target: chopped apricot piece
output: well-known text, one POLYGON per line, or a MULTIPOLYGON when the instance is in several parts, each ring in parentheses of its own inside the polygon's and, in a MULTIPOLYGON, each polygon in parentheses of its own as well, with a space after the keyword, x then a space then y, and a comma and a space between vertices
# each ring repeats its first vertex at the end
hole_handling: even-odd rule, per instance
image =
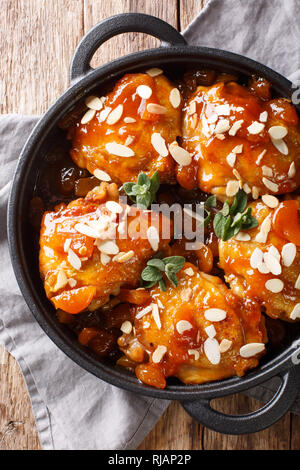
POLYGON ((76 314, 88 307, 93 298, 96 291, 96 287, 92 286, 85 286, 83 287, 66 291, 61 294, 51 298, 52 303, 53 302, 56 309, 61 309, 68 313, 76 314))
POLYGON ((298 204, 296 200, 287 200, 280 203, 274 214, 273 219, 273 226, 274 230, 277 234, 293 243, 298 246, 300 246, 300 225, 298 217, 298 204))

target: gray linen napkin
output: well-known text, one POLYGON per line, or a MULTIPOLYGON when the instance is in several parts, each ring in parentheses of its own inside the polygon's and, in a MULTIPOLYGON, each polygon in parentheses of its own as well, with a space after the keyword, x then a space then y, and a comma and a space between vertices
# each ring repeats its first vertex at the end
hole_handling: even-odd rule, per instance
MULTIPOLYGON (((21 295, 10 264, 6 235, 6 208, 10 183, 19 153, 38 117, 0 116, 0 248, 2 267, 0 274, 0 341, 18 360, 29 391, 43 449, 135 449, 154 425, 168 405, 166 401, 137 396, 104 383, 79 367, 61 352, 42 331, 32 316, 21 295)), ((189 43, 224 48, 247 55, 271 66, 287 76, 293 73, 296 78, 300 68, 300 53, 297 49, 300 33, 297 21, 297 0, 214 0, 210 0, 204 10, 183 33, 189 43)), ((252 390, 252 395, 265 401, 272 396, 275 385, 271 381, 252 390)), ((300 399, 292 410, 300 412, 300 399)))

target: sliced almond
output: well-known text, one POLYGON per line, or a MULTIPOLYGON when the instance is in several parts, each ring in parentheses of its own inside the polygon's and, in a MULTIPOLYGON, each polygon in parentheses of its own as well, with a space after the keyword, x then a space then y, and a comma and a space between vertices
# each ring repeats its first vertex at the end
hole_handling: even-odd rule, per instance
POLYGON ((296 168, 294 160, 290 165, 288 172, 288 177, 290 178, 294 178, 296 174, 296 168))
POLYGON ((118 214, 122 213, 123 209, 121 205, 118 203, 114 201, 107 201, 106 204, 105 203, 107 209, 113 213, 118 214))
POLYGON ((179 107, 181 102, 181 96, 180 92, 177 88, 173 88, 170 92, 169 99, 171 104, 175 109, 179 107))
POLYGON ((204 351, 207 358, 211 364, 216 365, 220 363, 221 356, 220 355, 219 345, 218 341, 214 338, 207 338, 207 339, 204 343, 204 351))
POLYGON ((258 156, 256 162, 257 165, 260 165, 261 161, 262 161, 262 159, 266 153, 267 151, 265 148, 258 156))
POLYGON ((152 94, 152 90, 149 86, 145 85, 139 85, 136 90, 137 93, 141 98, 146 100, 150 98, 152 94))
POLYGON ((243 144, 239 144, 241 145, 238 145, 232 149, 232 153, 239 154, 243 152, 243 144))
POLYGON ((140 319, 141 318, 145 315, 151 312, 152 312, 152 306, 150 306, 152 305, 148 306, 144 308, 136 314, 136 319, 140 319))
POLYGON ((216 134, 216 136, 215 137, 220 140, 224 140, 226 138, 225 135, 220 133, 221 134, 216 134))
POLYGON ((207 320, 214 322, 218 322, 223 320, 226 318, 227 314, 225 310, 217 308, 211 308, 206 310, 205 309, 204 315, 207 320))
POLYGON ((159 68, 150 68, 152 69, 148 69, 146 72, 149 76, 154 77, 158 76, 159 75, 163 74, 163 70, 159 68))
POLYGON ((100 257, 101 263, 102 265, 106 266, 111 260, 110 256, 106 255, 105 253, 101 253, 100 257))
POLYGON ((228 351, 231 347, 232 345, 232 341, 227 339, 222 339, 222 340, 219 346, 220 353, 224 353, 228 351))
POLYGON ((130 250, 130 251, 122 253, 122 254, 120 253, 115 256, 114 259, 114 261, 116 261, 120 263, 124 263, 128 261, 134 257, 135 255, 134 251, 132 250, 130 250), (117 257, 119 258, 115 259, 117 257))
POLYGON ((191 277, 192 276, 194 275, 194 270, 192 268, 188 268, 184 270, 185 274, 186 274, 191 277))
POLYGON ((240 120, 235 122, 234 122, 229 131, 229 135, 231 136, 235 136, 238 131, 242 126, 242 125, 244 122, 244 120, 240 120))
POLYGON ((266 206, 267 205, 269 208, 273 208, 272 209, 277 207, 279 203, 279 200, 274 196, 266 194, 262 196, 262 200, 266 206))
POLYGON ((236 195, 239 190, 239 182, 235 180, 229 180, 226 187, 226 194, 228 197, 232 197, 236 195))
POLYGON ((181 320, 176 323, 176 330, 177 330, 179 334, 183 334, 184 332, 189 330, 193 328, 193 325, 189 322, 186 320, 181 320))
POLYGON ((96 110, 92 109, 88 109, 84 115, 83 116, 81 120, 81 124, 86 124, 91 121, 94 117, 96 113, 96 110))
POLYGON ((79 223, 74 226, 74 227, 76 231, 82 234, 92 238, 98 238, 99 235, 97 231, 92 227, 83 223, 79 223))
POLYGON ((76 270, 80 270, 81 266, 81 261, 80 259, 74 251, 70 248, 69 248, 67 257, 68 261, 72 267, 76 270))
POLYGON ((97 111, 102 109, 103 108, 103 104, 101 100, 96 96, 90 96, 85 99, 85 103, 87 107, 93 110, 95 110, 97 111))
POLYGON ((265 126, 264 124, 257 121, 254 121, 250 126, 249 125, 247 129, 250 135, 255 135, 259 134, 264 130, 265 126))
POLYGON ((124 122, 127 123, 135 123, 136 121, 137 120, 131 117, 126 116, 125 118, 124 116, 124 122))
POLYGON ((229 116, 230 114, 230 108, 228 104, 223 104, 225 105, 221 105, 215 106, 214 111, 220 116, 229 116))
POLYGON ((99 118, 101 122, 104 122, 107 118, 107 117, 111 111, 111 107, 107 107, 101 111, 99 115, 99 118))
POLYGON ((106 150, 111 154, 122 157, 133 157, 135 154, 133 150, 126 146, 115 142, 111 142, 106 144, 106 150))
POLYGON ((292 265, 295 259, 297 251, 296 245, 293 243, 288 243, 284 245, 281 252, 282 260, 284 266, 288 267, 292 265))
POLYGON ((282 270, 280 263, 276 257, 272 254, 269 252, 268 252, 264 254, 264 261, 267 267, 272 274, 277 276, 281 274, 282 270))
POLYGON ((161 134, 156 132, 151 135, 151 144, 158 154, 164 157, 168 156, 169 153, 167 148, 166 145, 165 139, 161 136, 161 134))
POLYGON ((268 252, 274 256, 279 262, 281 257, 281 256, 277 248, 273 245, 272 245, 268 248, 268 252))
POLYGON ((152 355, 152 359, 153 363, 160 363, 163 358, 163 357, 167 351, 167 349, 165 346, 161 345, 159 346, 157 346, 157 347, 153 353, 152 355))
POLYGON ((188 115, 192 115, 196 113, 197 111, 196 107, 196 103, 197 102, 193 101, 189 104, 188 110, 187 108, 187 113, 188 115))
POLYGON ((215 134, 222 134, 226 132, 230 129, 230 124, 228 119, 223 119, 218 121, 215 127, 215 134))
POLYGON ((158 305, 156 303, 152 303, 151 305, 152 309, 152 315, 158 329, 161 329, 161 322, 159 312, 158 305))
POLYGON ((159 234, 156 228, 157 227, 151 226, 147 229, 147 236, 149 243, 151 247, 154 251, 157 251, 159 246, 159 234))
POLYGON ((176 141, 175 141, 169 145, 169 149, 170 153, 175 161, 180 165, 182 166, 186 166, 190 164, 192 160, 191 154, 187 151, 178 145, 176 141))
POLYGON ((109 255, 115 255, 119 253, 119 248, 117 244, 113 241, 109 240, 108 241, 104 241, 103 243, 97 245, 100 252, 109 255))
POLYGON ((266 289, 273 293, 278 293, 282 291, 284 287, 284 283, 279 279, 277 278, 273 278, 275 279, 269 279, 265 284, 266 289))
POLYGON ((126 140, 124 144, 125 146, 129 146, 134 142, 135 138, 134 136, 129 136, 131 135, 127 136, 126 140))
POLYGON ((273 126, 269 128, 268 132, 272 139, 276 140, 280 140, 284 138, 287 134, 288 132, 286 127, 282 126, 273 126))
POLYGON ((111 111, 106 120, 106 123, 109 125, 113 125, 117 123, 121 118, 123 113, 123 105, 121 104, 119 104, 116 108, 111 111))
POLYGON ((216 123, 217 119, 218 121, 218 115, 215 113, 211 114, 208 118, 207 116, 207 121, 209 124, 213 124, 216 123))
POLYGON ((243 189, 246 194, 250 194, 251 193, 251 189, 247 183, 243 184, 243 189))
POLYGON ((69 277, 68 282, 69 286, 72 288, 74 288, 77 284, 77 283, 76 279, 70 278, 69 277))
POLYGON ((269 233, 271 229, 271 221, 270 217, 266 217, 263 221, 261 225, 260 230, 256 236, 254 240, 260 243, 266 243, 268 236, 269 233))
POLYGON ((199 361, 200 355, 199 351, 198 351, 194 349, 189 349, 188 352, 189 355, 194 356, 194 358, 197 362, 198 359, 199 361))
POLYGON ((254 200, 258 199, 260 193, 260 189, 258 187, 254 186, 252 188, 252 196, 254 200))
POLYGON ((269 112, 265 111, 261 113, 259 118, 260 122, 265 123, 267 122, 268 117, 268 113, 269 112))
POLYGON ((101 181, 105 181, 107 182, 111 181, 111 179, 110 175, 102 170, 99 169, 95 169, 93 173, 95 177, 101 181))
POLYGON ((54 288, 54 292, 56 292, 61 289, 65 287, 68 283, 68 279, 64 271, 61 268, 58 273, 55 286, 54 288))
POLYGON ((232 153, 229 154, 226 158, 226 160, 229 166, 234 167, 236 160, 236 154, 232 152, 232 153))
POLYGON ((251 238, 249 234, 245 232, 241 232, 241 231, 236 235, 235 234, 234 239, 238 241, 249 241, 251 238))
POLYGON ((67 253, 70 247, 72 240, 73 239, 66 239, 65 243, 64 244, 64 252, 66 252, 67 253))
POLYGON ((297 279, 294 285, 294 288, 298 290, 300 290, 300 274, 299 274, 297 279))
POLYGON ((165 114, 167 112, 167 108, 165 108, 165 107, 155 103, 148 103, 147 106, 147 110, 149 113, 156 114, 165 114))
POLYGON ((264 176, 272 177, 273 176, 273 172, 272 168, 269 167, 265 165, 263 165, 262 168, 262 172, 264 176))
POLYGON ((262 343, 248 343, 240 348, 240 353, 241 357, 247 358, 252 357, 264 351, 265 349, 265 345, 262 343))
POLYGON ((263 260, 263 253, 259 248, 255 248, 251 255, 250 260, 250 266, 254 269, 256 269, 262 264, 263 260))
POLYGON ((279 186, 275 183, 264 177, 263 176, 262 180, 264 184, 267 188, 268 189, 273 192, 276 193, 278 192, 279 186))
POLYGON ((284 155, 288 155, 289 151, 287 144, 283 141, 285 140, 279 140, 271 139, 272 143, 277 150, 284 155))
POLYGON ((298 318, 300 318, 300 303, 299 303, 297 304, 296 304, 291 313, 290 316, 291 319, 294 320, 298 318))
POLYGON ((242 180, 241 176, 237 170, 235 169, 233 169, 233 174, 238 180, 242 180))
POLYGON ((205 331, 209 338, 214 338, 216 335, 216 330, 214 326, 215 325, 210 325, 204 329, 206 330, 205 331))
POLYGON ((129 321, 124 321, 121 326, 120 329, 123 333, 128 334, 130 334, 132 330, 132 323, 129 321))

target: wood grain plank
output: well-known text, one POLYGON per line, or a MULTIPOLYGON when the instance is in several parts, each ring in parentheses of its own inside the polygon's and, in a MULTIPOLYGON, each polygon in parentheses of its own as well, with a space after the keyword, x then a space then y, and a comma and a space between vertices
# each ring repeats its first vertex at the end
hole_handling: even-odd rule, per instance
MULTIPOLYGON (((160 18, 177 27, 177 0, 159 1, 139 0, 138 2, 135 0, 84 0, 84 23, 85 31, 87 31, 93 26, 105 18, 119 13, 134 12, 145 13, 153 15, 160 18)), ((93 68, 103 64, 132 52, 149 48, 155 47, 159 44, 158 40, 147 35, 139 33, 127 33, 113 38, 101 47, 101 50, 97 51, 91 63, 93 68)))
MULTIPOLYGON (((204 449, 209 450, 290 450, 290 425, 291 419, 290 414, 286 414, 281 420, 269 428, 263 431, 257 433, 239 436, 225 435, 217 433, 206 428, 204 432, 203 445, 204 449)), ((212 404, 214 408, 221 412, 231 414, 244 414, 258 409, 262 406, 258 401, 241 394, 235 395, 213 401, 212 404)))
POLYGON ((204 7, 207 2, 207 0, 180 0, 180 28, 182 32, 189 24, 201 11, 204 7))
POLYGON ((177 402, 172 402, 155 427, 148 435, 139 448, 139 450, 174 450, 178 449, 183 450, 202 450, 202 443, 204 427, 198 423, 185 412, 181 405, 177 402))
POLYGON ((300 450, 300 415, 292 414, 291 415, 291 450, 300 450))
POLYGON ((82 0, 1 0, 0 19, 1 27, 5 34, 1 34, 0 41, 0 55, 1 59, 0 80, 3 84, 0 98, 1 106, 0 113, 12 113, 39 114, 45 111, 49 106, 68 86, 68 74, 70 61, 74 50, 83 34, 83 26, 82 22, 83 6, 82 0))

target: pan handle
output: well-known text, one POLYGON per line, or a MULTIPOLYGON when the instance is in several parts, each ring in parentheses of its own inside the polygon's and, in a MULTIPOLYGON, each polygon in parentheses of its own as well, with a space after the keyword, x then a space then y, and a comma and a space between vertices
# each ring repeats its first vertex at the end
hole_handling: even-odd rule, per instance
POLYGON ((181 404, 188 413, 199 422, 212 430, 225 434, 239 435, 253 433, 263 430, 275 423, 288 411, 294 402, 299 391, 300 377, 300 366, 289 369, 290 370, 279 373, 282 382, 278 390, 272 399, 260 409, 254 412, 248 414, 235 416, 221 413, 210 407, 210 399, 205 399, 194 401, 182 401, 181 404))
POLYGON ((149 15, 137 13, 128 13, 112 16, 102 21, 93 27, 82 39, 76 49, 70 67, 70 80, 72 84, 93 70, 90 66, 90 62, 96 50, 107 40, 119 34, 129 32, 139 32, 148 34, 161 40, 161 46, 186 45, 186 41, 178 31, 166 22, 156 17, 149 15))

